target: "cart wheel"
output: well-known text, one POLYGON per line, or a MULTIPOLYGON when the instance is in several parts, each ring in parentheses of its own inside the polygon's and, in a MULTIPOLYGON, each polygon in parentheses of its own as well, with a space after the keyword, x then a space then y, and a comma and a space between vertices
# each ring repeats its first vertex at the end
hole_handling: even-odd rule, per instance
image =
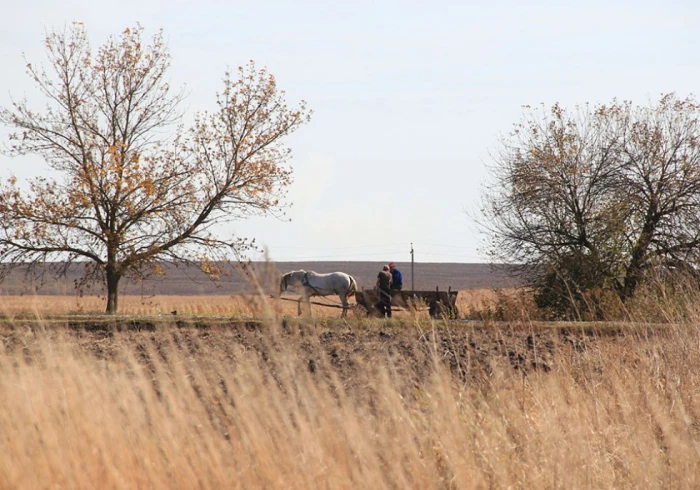
POLYGON ((441 303, 435 300, 431 300, 429 304, 429 316, 434 319, 440 319, 441 317, 441 303))

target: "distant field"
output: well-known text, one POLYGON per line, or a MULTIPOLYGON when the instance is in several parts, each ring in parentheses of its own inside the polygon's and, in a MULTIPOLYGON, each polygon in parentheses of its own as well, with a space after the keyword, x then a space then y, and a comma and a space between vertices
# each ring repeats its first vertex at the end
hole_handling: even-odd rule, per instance
MULTIPOLYGON (((284 263, 253 263, 245 272, 232 268, 217 286, 196 268, 166 267, 166 275, 136 284, 123 279, 120 286, 119 313, 134 315, 169 315, 176 310, 179 315, 202 316, 255 316, 267 310, 286 315, 296 315, 295 293, 285 294, 286 300, 271 302, 263 300, 263 296, 277 293, 279 273, 302 269, 320 272, 344 271, 354 276, 360 289, 374 287, 376 276, 384 263, 366 262, 288 262, 284 263)), ((22 271, 16 271, 0 284, 0 314, 7 316, 38 316, 103 313, 106 303, 103 294, 86 294, 80 297, 74 287, 74 282, 79 276, 77 266, 74 271, 59 279, 44 278, 44 283, 40 288, 28 281, 22 271)), ((495 289, 506 289, 519 285, 503 269, 497 270, 487 264, 463 264, 417 263, 414 267, 413 281, 417 290, 451 289, 459 291, 457 305, 462 314, 485 307, 495 301, 495 289)), ((313 305, 312 314, 322 316, 338 316, 341 310, 313 305)), ((397 263, 404 276, 404 289, 410 289, 412 276, 410 264, 397 263)), ((319 303, 339 305, 338 297, 313 300, 319 303)))
MULTIPOLYGON (((202 272, 195 268, 177 268, 170 266, 165 268, 167 276, 136 283, 123 280, 120 286, 120 294, 132 296, 177 295, 182 296, 205 295, 222 295, 234 293, 256 293, 260 290, 251 282, 250 276, 232 267, 227 267, 229 274, 221 279, 218 285, 210 281, 202 272)), ((417 290, 433 290, 437 287, 443 290, 450 288, 454 290, 506 288, 518 286, 519 282, 510 277, 503 268, 495 269, 488 264, 417 263, 414 266, 413 281, 417 290)), ((325 272, 344 271, 354 276, 361 288, 370 288, 374 286, 378 272, 384 264, 376 262, 280 262, 276 263, 253 263, 249 269, 265 291, 269 293, 274 291, 280 273, 301 269, 325 272)), ((28 283, 22 270, 15 271, 0 285, 0 295, 7 296, 27 294, 72 296, 76 294, 74 282, 79 276, 80 269, 78 265, 65 277, 58 280, 45 276, 45 283, 37 289, 36 284, 28 283)), ((410 289, 412 281, 411 264, 396 262, 404 277, 404 289, 410 289)))

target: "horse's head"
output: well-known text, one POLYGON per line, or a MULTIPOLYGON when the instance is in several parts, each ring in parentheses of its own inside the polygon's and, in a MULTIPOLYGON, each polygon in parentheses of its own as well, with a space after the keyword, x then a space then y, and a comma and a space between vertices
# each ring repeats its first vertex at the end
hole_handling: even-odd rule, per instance
POLYGON ((297 271, 292 271, 287 273, 283 275, 280 281, 280 294, 288 288, 289 286, 296 287, 300 286, 303 283, 306 272, 307 271, 301 270, 297 271))

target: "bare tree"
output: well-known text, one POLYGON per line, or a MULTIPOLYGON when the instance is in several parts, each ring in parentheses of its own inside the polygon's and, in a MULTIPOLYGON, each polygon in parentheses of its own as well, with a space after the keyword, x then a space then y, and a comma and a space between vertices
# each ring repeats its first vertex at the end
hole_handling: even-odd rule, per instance
POLYGON ((49 101, 43 112, 30 109, 26 99, 0 110, 0 121, 14 128, 8 153, 14 155, 39 154, 60 177, 37 177, 30 180, 27 191, 12 177, 0 187, 0 253, 5 269, 20 264, 37 264, 60 261, 64 269, 77 260, 85 265, 85 280, 100 279, 107 285, 107 313, 118 310, 118 284, 123 277, 143 277, 160 272, 158 264, 162 259, 197 264, 213 277, 218 273, 215 259, 245 252, 251 242, 241 237, 222 239, 216 235, 215 225, 255 214, 279 213, 283 208, 285 191, 291 180, 291 169, 285 165, 290 152, 281 141, 311 117, 302 101, 298 108, 288 109, 272 75, 250 63, 233 74, 226 72, 215 112, 198 114, 191 128, 181 126, 183 92, 173 93, 165 77, 171 60, 161 32, 145 45, 141 26, 127 29, 118 37, 112 37, 92 55, 84 26, 76 23, 68 30, 46 34, 49 71, 27 63, 27 72, 49 101))
POLYGON ((633 296, 637 287, 651 269, 695 268, 700 252, 698 219, 700 212, 700 107, 693 98, 682 100, 671 94, 662 97, 656 106, 635 107, 630 103, 613 101, 610 105, 584 106, 568 112, 556 103, 550 110, 526 110, 524 118, 502 142, 491 171, 491 181, 483 196, 483 228, 490 238, 489 249, 494 262, 516 264, 518 273, 526 276, 539 293, 553 294, 561 304, 568 304, 583 291, 594 289, 614 291, 623 301, 633 296))

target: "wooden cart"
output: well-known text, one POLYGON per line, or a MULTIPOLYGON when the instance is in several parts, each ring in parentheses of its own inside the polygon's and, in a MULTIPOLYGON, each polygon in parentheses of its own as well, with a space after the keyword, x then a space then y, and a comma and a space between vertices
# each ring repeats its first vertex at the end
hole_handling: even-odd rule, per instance
MULTIPOLYGON (((418 309, 426 304, 431 318, 457 318, 458 314, 458 309, 456 305, 456 299, 459 291, 453 291, 449 287, 447 291, 441 291, 437 288, 433 291, 418 291, 404 290, 400 291, 392 290, 392 308, 397 307, 407 309, 418 309)), ((355 298, 358 305, 363 306, 368 315, 378 315, 379 292, 373 289, 363 290, 355 293, 355 298)))

